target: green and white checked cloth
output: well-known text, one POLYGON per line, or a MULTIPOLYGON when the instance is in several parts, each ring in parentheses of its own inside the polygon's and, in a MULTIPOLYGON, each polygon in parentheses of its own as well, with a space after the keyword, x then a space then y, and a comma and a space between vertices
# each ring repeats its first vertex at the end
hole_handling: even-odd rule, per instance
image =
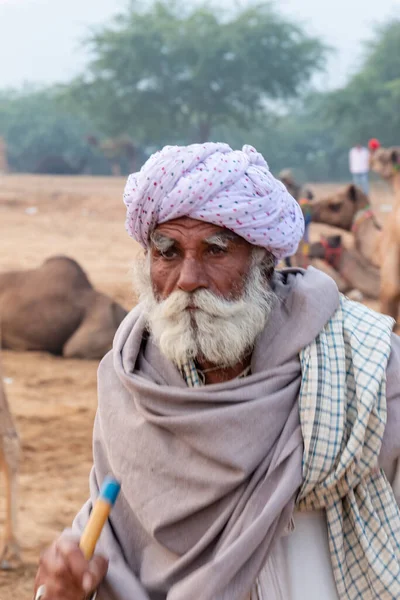
POLYGON ((386 420, 386 369, 391 349, 391 335, 393 320, 370 310, 341 296, 340 307, 313 343, 301 351, 302 382, 299 400, 300 419, 304 441, 303 472, 304 482, 298 498, 298 509, 303 510, 326 509, 331 557, 338 593, 342 600, 400 599, 400 513, 391 488, 383 472, 379 469, 378 462, 386 420))
MULTIPOLYGON (((326 509, 330 550, 334 574, 339 597, 343 600, 400 600, 400 513, 390 485, 377 464, 386 422, 386 369, 391 350, 391 334, 394 321, 342 296, 338 310, 315 340, 300 353, 302 381, 299 399, 300 419, 304 441, 303 472, 304 483, 298 497, 298 510, 326 509)), ((190 361, 182 367, 182 373, 189 387, 202 386, 194 362, 190 361)))

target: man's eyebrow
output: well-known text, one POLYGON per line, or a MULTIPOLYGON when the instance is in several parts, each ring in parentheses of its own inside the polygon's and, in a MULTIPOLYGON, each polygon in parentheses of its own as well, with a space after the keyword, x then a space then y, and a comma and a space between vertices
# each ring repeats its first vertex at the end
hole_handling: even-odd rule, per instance
POLYGON ((207 244, 211 245, 215 245, 225 249, 228 246, 229 242, 233 242, 237 241, 238 237, 235 233, 231 232, 224 232, 222 233, 216 233, 210 236, 204 240, 207 244))
POLYGON ((150 236, 150 240, 156 249, 161 252, 166 252, 175 244, 175 240, 165 235, 158 232, 153 232, 150 236))

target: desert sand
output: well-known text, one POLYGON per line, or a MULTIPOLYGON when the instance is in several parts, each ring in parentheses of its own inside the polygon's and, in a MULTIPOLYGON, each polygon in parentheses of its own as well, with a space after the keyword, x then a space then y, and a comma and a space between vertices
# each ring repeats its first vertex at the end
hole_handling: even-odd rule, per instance
MULTIPOLYGON (((22 443, 18 532, 22 547, 24 566, 14 572, 0 572, 0 599, 31 600, 38 555, 70 522, 88 495, 88 476, 91 466, 91 436, 96 407, 96 361, 67 360, 40 353, 18 353, 3 351, 5 387, 22 443)), ((51 255, 65 254, 79 261, 97 288, 115 298, 129 310, 135 301, 130 281, 130 268, 140 248, 126 235, 124 228, 125 211, 122 201, 124 178, 56 177, 21 175, 0 176, 0 271, 35 267, 51 255)), ((390 192, 382 183, 373 186, 372 200, 384 220, 391 201, 390 192)), ((3 486, 0 484, 0 536, 4 513, 3 486)), ((333 184, 313 186, 318 196, 334 188, 333 184)), ((313 227, 313 238, 327 228, 313 227)))

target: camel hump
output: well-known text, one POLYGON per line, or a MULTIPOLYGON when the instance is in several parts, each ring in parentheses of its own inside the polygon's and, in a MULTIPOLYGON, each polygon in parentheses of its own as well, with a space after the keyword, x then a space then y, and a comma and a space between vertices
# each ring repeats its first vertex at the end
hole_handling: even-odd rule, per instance
POLYGON ((64 255, 57 255, 46 259, 41 268, 60 278, 65 282, 69 282, 73 287, 82 288, 88 288, 92 289, 93 287, 86 273, 80 265, 73 259, 64 255))

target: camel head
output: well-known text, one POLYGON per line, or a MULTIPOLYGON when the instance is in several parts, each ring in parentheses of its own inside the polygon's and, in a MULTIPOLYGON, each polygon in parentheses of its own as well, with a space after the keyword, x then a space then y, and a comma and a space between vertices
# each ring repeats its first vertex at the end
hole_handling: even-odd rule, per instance
POLYGON ((297 200, 299 199, 300 191, 300 186, 296 182, 292 172, 290 169, 283 169, 279 174, 278 179, 283 183, 290 194, 297 200))
POLYGON ((392 179, 396 173, 400 172, 400 147, 396 147, 384 148, 380 147, 374 151, 371 151, 370 156, 370 166, 371 170, 380 175, 383 179, 388 180, 392 179))
POLYGON ((335 268, 341 255, 343 247, 342 244, 342 236, 338 235, 328 236, 329 237, 322 236, 319 242, 312 243, 309 247, 309 259, 318 259, 325 260, 329 264, 335 268))
POLYGON ((346 230, 351 230, 354 218, 358 211, 369 206, 369 201, 368 197, 361 189, 351 183, 339 191, 317 201, 310 203, 311 217, 312 221, 329 225, 346 230))

